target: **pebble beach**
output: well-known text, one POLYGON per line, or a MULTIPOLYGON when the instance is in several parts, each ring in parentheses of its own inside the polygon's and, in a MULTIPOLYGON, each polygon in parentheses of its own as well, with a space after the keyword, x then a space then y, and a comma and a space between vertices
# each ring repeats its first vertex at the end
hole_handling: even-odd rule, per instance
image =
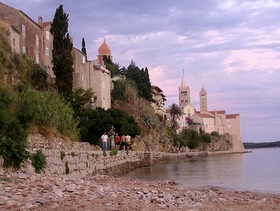
POLYGON ((145 182, 137 180, 127 179, 104 175, 95 175, 82 179, 72 179, 66 176, 48 177, 41 174, 29 174, 13 172, 7 172, 2 170, 0 173, 0 210, 20 210, 61 210, 70 211, 68 210, 119 211, 144 210, 148 211, 165 210, 249 210, 280 210, 280 194, 271 194, 237 191, 213 188, 201 189, 189 189, 180 187, 180 185, 173 181, 155 182, 145 182))

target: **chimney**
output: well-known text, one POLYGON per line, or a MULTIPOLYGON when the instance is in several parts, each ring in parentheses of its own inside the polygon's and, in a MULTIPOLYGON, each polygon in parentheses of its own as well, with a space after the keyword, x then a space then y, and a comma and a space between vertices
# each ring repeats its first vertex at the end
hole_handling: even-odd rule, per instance
POLYGON ((43 18, 40 16, 38 18, 38 25, 42 27, 43 18))

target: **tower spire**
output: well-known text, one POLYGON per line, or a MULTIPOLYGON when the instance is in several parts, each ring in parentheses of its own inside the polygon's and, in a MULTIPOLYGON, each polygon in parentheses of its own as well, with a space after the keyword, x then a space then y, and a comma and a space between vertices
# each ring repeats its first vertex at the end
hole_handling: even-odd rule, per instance
POLYGON ((182 88, 186 87, 186 81, 184 75, 184 69, 182 69, 182 77, 181 86, 182 88))
POLYGON ((183 72, 182 76, 181 87, 179 87, 179 104, 181 108, 183 108, 189 104, 190 104, 190 91, 189 86, 187 86, 184 75, 184 69, 181 71, 183 72))

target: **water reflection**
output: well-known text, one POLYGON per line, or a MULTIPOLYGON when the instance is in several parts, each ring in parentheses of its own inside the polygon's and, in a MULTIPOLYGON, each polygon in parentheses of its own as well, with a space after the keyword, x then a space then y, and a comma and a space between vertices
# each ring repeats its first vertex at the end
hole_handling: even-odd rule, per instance
POLYGON ((175 181, 186 187, 202 187, 217 186, 221 187, 230 188, 233 186, 242 186, 243 180, 243 154, 231 154, 229 155, 202 157, 187 158, 180 162, 174 162, 165 164, 161 164, 150 167, 146 167, 138 169, 127 174, 123 177, 135 178, 143 180, 151 180, 175 181))
POLYGON ((150 167, 141 168, 124 175, 124 177, 133 178, 144 180, 175 181, 181 184, 181 186, 188 187, 202 188, 203 187, 216 187, 239 190, 261 191, 262 192, 280 193, 280 148, 276 149, 266 149, 254 150, 253 153, 220 155, 216 156, 203 157, 187 158, 183 161, 157 165, 150 167))

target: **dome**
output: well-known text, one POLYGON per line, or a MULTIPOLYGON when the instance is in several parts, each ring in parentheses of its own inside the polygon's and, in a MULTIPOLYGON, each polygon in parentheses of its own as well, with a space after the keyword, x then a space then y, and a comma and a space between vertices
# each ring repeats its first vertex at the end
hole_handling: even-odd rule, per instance
POLYGON ((101 55, 111 55, 111 51, 109 47, 106 43, 105 40, 104 40, 100 47, 98 49, 98 54, 101 55))

